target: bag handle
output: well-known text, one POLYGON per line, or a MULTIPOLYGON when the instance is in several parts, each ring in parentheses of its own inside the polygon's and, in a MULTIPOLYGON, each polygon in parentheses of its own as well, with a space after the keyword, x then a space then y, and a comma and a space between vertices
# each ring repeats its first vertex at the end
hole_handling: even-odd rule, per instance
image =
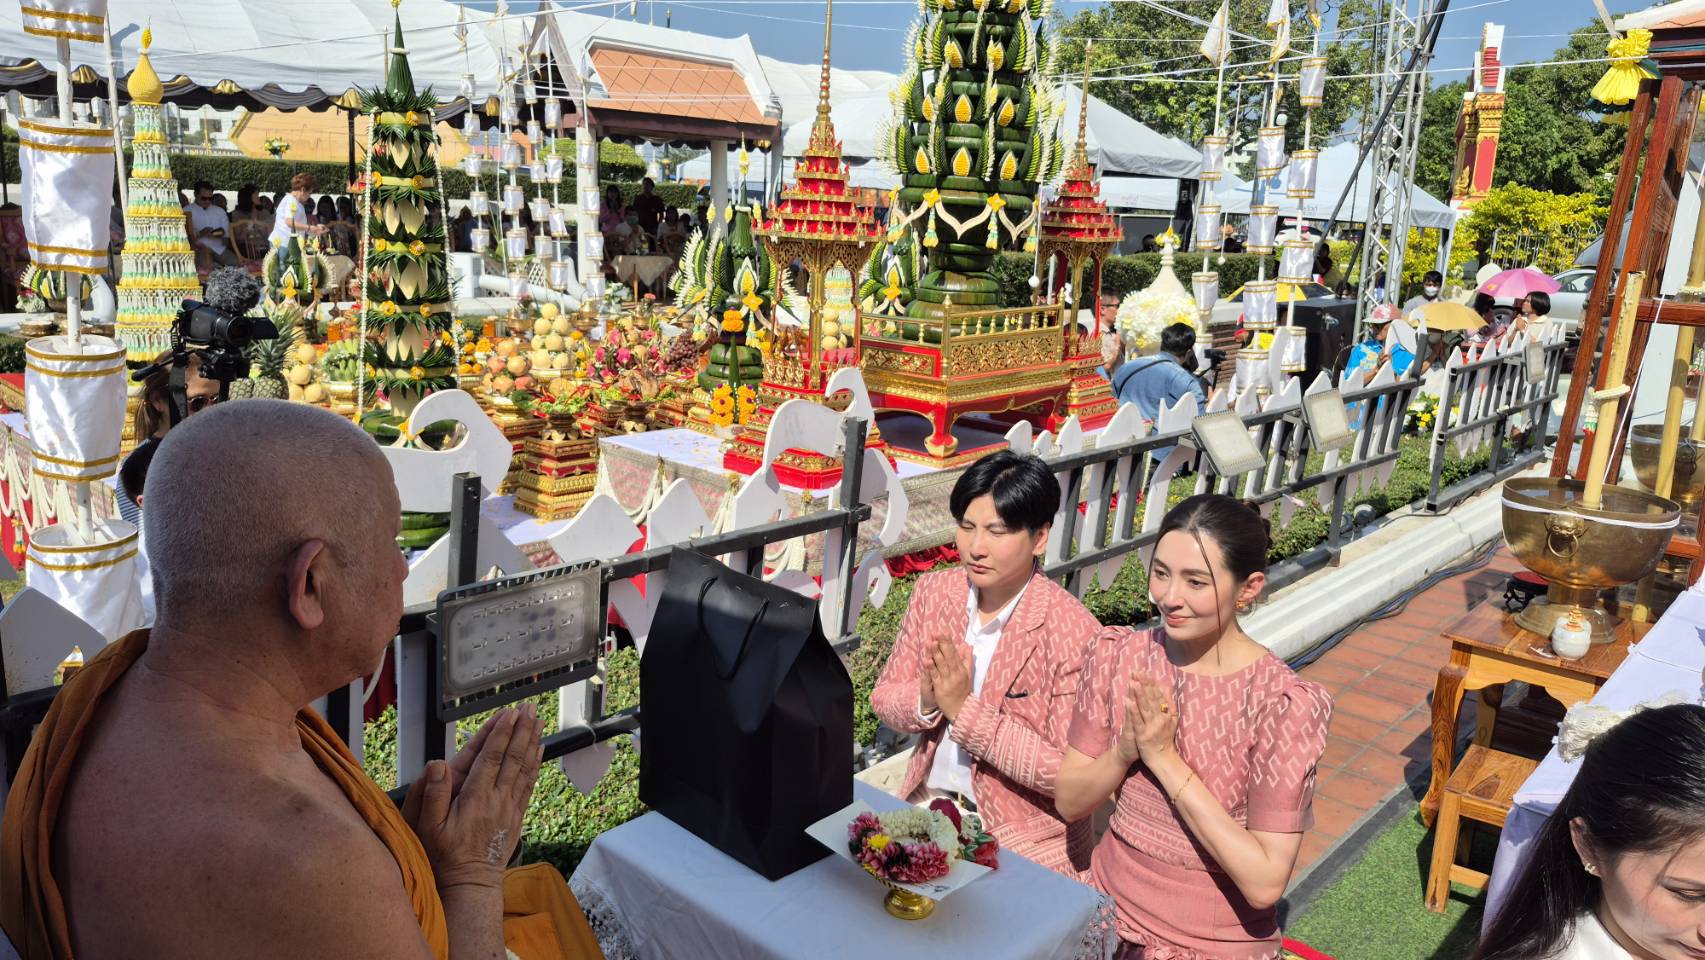
MULTIPOLYGON (((770 603, 767 598, 761 602, 756 614, 750 621, 734 659, 726 671, 718 667, 717 672, 720 679, 728 680, 737 672, 748 648, 753 631, 762 620, 770 603)), ((717 582, 719 578, 711 577, 700 588, 697 607, 698 635, 706 636, 704 616, 704 601, 710 590, 717 582)))

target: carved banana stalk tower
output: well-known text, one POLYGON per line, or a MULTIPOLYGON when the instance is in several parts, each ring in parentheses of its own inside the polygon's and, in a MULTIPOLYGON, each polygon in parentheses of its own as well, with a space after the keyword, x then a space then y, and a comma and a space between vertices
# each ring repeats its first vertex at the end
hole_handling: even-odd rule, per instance
POLYGON ((904 234, 921 253, 922 268, 888 304, 905 302, 905 317, 895 317, 864 343, 864 368, 876 406, 917 412, 931 419, 933 430, 916 458, 944 464, 969 459, 981 450, 957 454, 952 425, 962 413, 1018 411, 1045 420, 1065 391, 1061 313, 1055 305, 1002 310, 999 284, 990 271, 998 250, 1021 242, 1035 250, 1037 189, 1060 173, 1066 147, 1055 135, 1063 108, 1049 79, 1052 49, 1043 26, 1050 0, 922 0, 923 15, 908 36, 908 67, 894 95, 896 115, 882 136, 885 161, 902 177, 903 186, 892 195, 888 238, 895 250, 905 249, 904 234))

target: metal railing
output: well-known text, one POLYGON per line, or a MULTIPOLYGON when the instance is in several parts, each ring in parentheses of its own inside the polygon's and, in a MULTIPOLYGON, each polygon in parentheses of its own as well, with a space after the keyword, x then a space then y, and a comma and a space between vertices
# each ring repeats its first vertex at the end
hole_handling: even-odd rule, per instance
POLYGON ((1558 396, 1558 384, 1562 373, 1566 344, 1560 329, 1547 341, 1530 343, 1521 337, 1452 353, 1445 369, 1432 431, 1431 476, 1425 507, 1432 512, 1444 510, 1466 497, 1523 470, 1545 457, 1544 444, 1550 405, 1558 396), (1460 455, 1489 443, 1491 453, 1487 467, 1441 490, 1448 449, 1454 446, 1460 455), (1519 438, 1505 447, 1514 426, 1521 426, 1519 438))

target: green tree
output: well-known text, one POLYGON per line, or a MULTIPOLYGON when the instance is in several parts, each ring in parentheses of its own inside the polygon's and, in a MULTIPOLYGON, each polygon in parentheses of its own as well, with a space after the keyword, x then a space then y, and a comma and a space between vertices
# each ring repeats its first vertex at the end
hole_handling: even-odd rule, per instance
MULTIPOLYGON (((1082 76, 1086 38, 1096 40, 1090 51, 1091 93, 1161 133, 1194 143, 1213 131, 1216 90, 1212 68, 1196 48, 1206 30, 1161 9, 1138 3, 1112 3, 1057 20, 1060 46, 1056 58, 1058 74, 1074 83, 1082 76), (1095 79, 1127 77, 1151 74, 1138 81, 1095 79)), ((1226 71, 1227 83, 1222 104, 1235 149, 1254 139, 1269 86, 1252 81, 1271 51, 1267 44, 1233 38, 1226 71)), ((1372 44, 1367 42, 1365 25, 1374 19, 1370 0, 1330 0, 1323 4, 1323 21, 1330 32, 1320 44, 1332 78, 1373 73, 1372 44)), ((1370 96, 1366 80, 1329 80, 1325 102, 1314 110, 1313 127, 1316 145, 1360 115, 1370 96)), ((1231 29, 1264 42, 1273 35, 1264 23, 1270 0, 1231 0, 1231 29)), ((1314 30, 1303 4, 1293 9, 1292 45, 1282 70, 1294 77, 1299 57, 1310 52, 1314 30)), ((1303 132, 1302 113, 1294 82, 1283 87, 1278 111, 1287 115, 1290 147, 1300 146, 1303 132)), ((1215 8, 1200 3, 1189 8, 1206 19, 1215 8)))
POLYGON ((1455 126, 1459 119, 1463 97, 1468 88, 1466 80, 1434 86, 1426 92, 1423 106, 1422 131, 1417 155, 1414 181, 1416 186, 1434 197, 1448 202, 1451 192, 1451 179, 1455 172, 1456 152, 1455 126))

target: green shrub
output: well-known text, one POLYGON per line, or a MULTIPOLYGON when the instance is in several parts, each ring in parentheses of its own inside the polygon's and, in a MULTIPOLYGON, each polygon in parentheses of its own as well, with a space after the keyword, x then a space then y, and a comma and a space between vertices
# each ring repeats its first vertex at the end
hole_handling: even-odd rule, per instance
MULTIPOLYGON (((1102 274, 1102 295, 1121 298, 1133 291, 1145 288, 1152 283, 1160 268, 1161 254, 1152 253, 1115 256, 1105 259, 1102 274)), ((1028 285, 1034 262, 1032 255, 1008 251, 997 257, 992 272, 1001 285, 1003 306, 1020 306, 1030 303, 1031 290, 1028 285)), ((1261 256, 1249 254, 1232 254, 1213 264, 1220 277, 1221 296, 1228 296, 1247 281, 1256 278, 1261 256)), ((1204 258, 1201 254, 1181 253, 1175 255, 1173 272, 1185 289, 1190 289, 1192 273, 1202 271, 1204 258)), ((1267 261, 1267 276, 1277 276, 1277 262, 1269 257, 1267 261)))
POLYGON ((22 373, 24 369, 25 358, 24 349, 25 340, 19 337, 7 335, 0 335, 0 373, 22 373))

